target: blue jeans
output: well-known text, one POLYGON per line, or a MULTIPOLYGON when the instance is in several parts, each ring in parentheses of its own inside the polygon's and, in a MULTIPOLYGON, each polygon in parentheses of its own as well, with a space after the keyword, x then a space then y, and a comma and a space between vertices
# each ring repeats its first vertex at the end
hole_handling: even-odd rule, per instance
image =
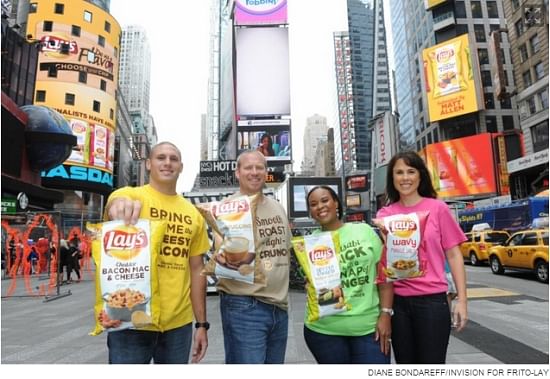
POLYGON ((229 364, 241 363, 246 364, 284 364, 288 332, 288 315, 286 311, 273 305, 264 303, 251 296, 243 296, 231 295, 220 292, 220 306, 224 338, 225 362, 229 364))
POLYGON ((440 364, 445 363, 451 328, 451 319, 449 306, 447 300, 446 293, 440 293, 429 295, 403 297, 395 294, 393 308, 395 313, 392 319, 392 345, 396 362, 400 364, 412 364, 416 363, 427 364, 440 364))
POLYGON ((391 354, 384 355, 381 350, 379 341, 374 341, 375 333, 362 336, 342 336, 322 334, 314 331, 304 326, 304 338, 309 349, 319 364, 389 364, 391 360, 391 354))
POLYGON ((153 358, 154 363, 175 364, 186 364, 188 363, 192 339, 192 324, 190 323, 184 326, 163 332, 158 332, 127 329, 108 333, 107 344, 109 351, 109 364, 149 364, 153 358))

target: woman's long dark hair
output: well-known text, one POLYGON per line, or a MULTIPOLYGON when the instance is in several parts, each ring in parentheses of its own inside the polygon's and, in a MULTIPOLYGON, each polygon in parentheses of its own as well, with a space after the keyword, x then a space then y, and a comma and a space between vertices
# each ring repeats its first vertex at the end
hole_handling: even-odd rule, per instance
POLYGON ((308 212, 310 211, 309 208, 309 198, 312 193, 316 190, 319 189, 323 189, 329 192, 330 195, 333 200, 337 202, 338 205, 337 208, 338 213, 337 216, 338 219, 341 220, 343 216, 343 208, 340 200, 337 194, 331 187, 324 185, 320 185, 314 187, 310 189, 306 196, 306 204, 308 212))
POLYGON ((386 203, 391 204, 399 201, 400 195, 394 185, 393 178, 393 170, 396 163, 399 159, 402 159, 406 165, 410 166, 418 170, 420 175, 420 183, 418 189, 419 196, 433 198, 437 198, 437 193, 434 188, 431 179, 430 174, 423 159, 414 151, 406 151, 404 152, 400 152, 393 156, 388 165, 386 181, 386 203))
POLYGON ((271 135, 267 133, 266 133, 262 135, 260 139, 260 143, 262 143, 264 138, 268 137, 268 144, 267 148, 269 156, 275 156, 275 153, 273 147, 273 141, 271 135))

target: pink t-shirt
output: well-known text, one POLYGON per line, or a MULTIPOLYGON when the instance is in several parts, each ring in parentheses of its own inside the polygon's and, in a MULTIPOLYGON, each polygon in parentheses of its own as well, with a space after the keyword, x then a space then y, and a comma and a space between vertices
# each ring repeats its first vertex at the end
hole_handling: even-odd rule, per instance
POLYGON ((421 211, 430 211, 424 232, 421 238, 426 242, 420 245, 423 254, 427 259, 427 271, 425 276, 412 279, 393 281, 395 294, 402 296, 412 296, 432 294, 446 292, 448 287, 445 272, 445 251, 463 242, 467 239, 459 226, 452 216, 448 207, 443 201, 430 198, 423 198, 419 203, 413 206, 407 207, 398 202, 392 204, 381 209, 377 213, 377 217, 384 217, 397 214, 406 214, 421 211))

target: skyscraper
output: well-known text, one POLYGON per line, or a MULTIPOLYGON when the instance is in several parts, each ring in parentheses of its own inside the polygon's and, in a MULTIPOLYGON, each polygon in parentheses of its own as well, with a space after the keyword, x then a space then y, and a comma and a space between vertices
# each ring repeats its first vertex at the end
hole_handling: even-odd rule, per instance
POLYGON ((316 161, 316 153, 320 142, 327 140, 328 127, 327 122, 327 118, 316 113, 315 115, 308 117, 307 120, 303 138, 304 144, 304 152, 302 166, 302 174, 307 175, 313 175, 315 171, 316 161))

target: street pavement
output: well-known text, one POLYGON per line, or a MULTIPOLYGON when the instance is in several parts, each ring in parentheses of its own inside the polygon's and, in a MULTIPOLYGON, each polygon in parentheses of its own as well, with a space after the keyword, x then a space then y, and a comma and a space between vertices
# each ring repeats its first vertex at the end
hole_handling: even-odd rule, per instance
MULTIPOLYGON (((83 280, 79 283, 64 285, 49 295, 40 292, 41 288, 47 287, 48 278, 32 278, 26 286, 22 278, 17 280, 15 290, 11 279, 5 279, 1 281, 2 298, 1 303, 1 364, 103 364, 107 362, 106 333, 94 337, 87 335, 93 328, 94 283, 92 273, 83 273, 83 280), (33 291, 34 296, 28 296, 29 291, 33 291), (8 290, 13 291, 7 298, 8 290)), ((539 346, 531 346, 500 334, 495 339, 495 333, 473 319, 464 333, 451 336, 446 362, 453 364, 489 364, 508 363, 509 356, 517 356, 517 349, 527 350, 530 355, 535 354, 536 361, 518 362, 514 363, 548 363, 548 339, 539 346), (504 355, 500 349, 510 349, 504 355)), ((303 321, 305 305, 305 297, 303 292, 291 289, 290 298, 289 323, 289 334, 285 363, 294 364, 311 364, 316 363, 305 345, 303 337, 303 321)), ((220 364, 224 362, 223 338, 221 328, 218 296, 214 294, 207 297, 207 312, 211 328, 208 334, 209 346, 203 364, 220 364)), ((548 334, 548 302, 546 298, 546 319, 542 316, 539 332, 548 334)))

